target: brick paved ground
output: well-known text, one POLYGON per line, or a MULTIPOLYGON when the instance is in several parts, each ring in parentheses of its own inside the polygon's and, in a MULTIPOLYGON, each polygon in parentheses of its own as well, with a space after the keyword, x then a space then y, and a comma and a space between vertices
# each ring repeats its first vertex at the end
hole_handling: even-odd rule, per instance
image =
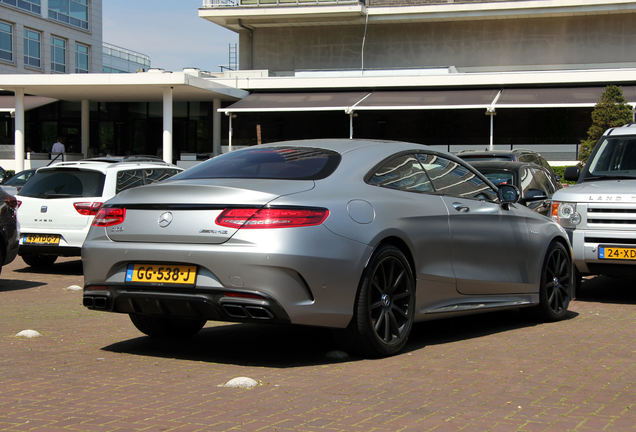
POLYGON ((137 332, 125 315, 89 311, 81 306, 81 293, 67 290, 68 285, 82 285, 81 261, 66 258, 44 273, 32 272, 19 258, 0 274, 0 431, 308 431, 468 431, 636 431, 634 407, 636 295, 634 283, 600 278, 585 282, 582 297, 571 305, 572 318, 563 322, 538 325, 528 321, 517 311, 417 324, 406 351, 399 356, 377 360, 356 359, 334 360, 325 354, 336 349, 327 332, 313 329, 268 327, 211 323, 193 340, 165 345, 157 344, 137 332), (237 375, 257 379, 262 385, 250 390, 219 387, 237 375), (43 335, 37 339, 18 338, 14 335, 23 329, 35 329, 43 335))

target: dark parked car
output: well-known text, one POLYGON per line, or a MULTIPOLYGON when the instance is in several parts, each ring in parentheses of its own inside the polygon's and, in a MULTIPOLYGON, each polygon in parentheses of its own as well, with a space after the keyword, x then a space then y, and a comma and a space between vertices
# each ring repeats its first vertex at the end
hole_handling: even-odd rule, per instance
POLYGON ((12 195, 16 195, 24 185, 35 173, 37 169, 29 169, 20 172, 6 179, 0 186, 8 193, 12 195))
POLYGON ((18 248, 18 236, 16 218, 16 212, 17 202, 15 197, 0 189, 0 271, 2 266, 8 264, 14 260, 17 254, 18 248))
POLYGON ((554 183, 560 183, 560 178, 556 175, 546 159, 537 152, 526 149, 515 149, 511 150, 495 150, 491 151, 487 150, 481 151, 463 151, 457 154, 458 157, 470 163, 474 161, 516 161, 521 162, 534 163, 546 169, 549 173, 554 183))
POLYGON ((550 172, 546 169, 533 163, 506 161, 471 161, 470 164, 487 177, 492 182, 498 186, 502 184, 511 184, 516 186, 521 192, 521 197, 520 202, 535 211, 548 216, 550 209, 550 199, 555 191, 562 187, 560 183, 553 179, 550 172))

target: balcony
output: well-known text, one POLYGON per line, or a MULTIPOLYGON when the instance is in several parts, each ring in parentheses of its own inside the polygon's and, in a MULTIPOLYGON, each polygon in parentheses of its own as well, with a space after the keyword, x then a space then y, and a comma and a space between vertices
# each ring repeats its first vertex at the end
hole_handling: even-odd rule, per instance
POLYGON ((298 6, 334 5, 345 4, 355 4, 364 3, 364 1, 352 0, 203 0, 203 7, 204 9, 247 7, 275 7, 298 6))

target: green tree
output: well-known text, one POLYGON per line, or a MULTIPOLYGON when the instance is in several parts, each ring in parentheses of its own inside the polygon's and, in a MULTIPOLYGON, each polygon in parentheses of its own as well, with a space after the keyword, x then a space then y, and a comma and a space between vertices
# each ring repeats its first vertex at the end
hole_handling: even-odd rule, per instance
POLYGON ((627 102, 623 94, 621 87, 613 85, 609 85, 605 89, 599 101, 591 113, 592 124, 587 132, 587 138, 581 141, 581 146, 579 154, 579 158, 583 164, 586 162, 603 132, 608 129, 614 127, 621 126, 633 121, 632 107, 627 102))

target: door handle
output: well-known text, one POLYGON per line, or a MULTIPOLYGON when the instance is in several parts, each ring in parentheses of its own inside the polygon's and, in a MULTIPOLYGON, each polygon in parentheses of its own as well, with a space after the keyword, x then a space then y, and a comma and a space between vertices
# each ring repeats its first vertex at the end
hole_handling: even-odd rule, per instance
POLYGON ((469 207, 457 202, 456 202, 452 204, 455 210, 459 212, 467 212, 471 209, 469 207))

